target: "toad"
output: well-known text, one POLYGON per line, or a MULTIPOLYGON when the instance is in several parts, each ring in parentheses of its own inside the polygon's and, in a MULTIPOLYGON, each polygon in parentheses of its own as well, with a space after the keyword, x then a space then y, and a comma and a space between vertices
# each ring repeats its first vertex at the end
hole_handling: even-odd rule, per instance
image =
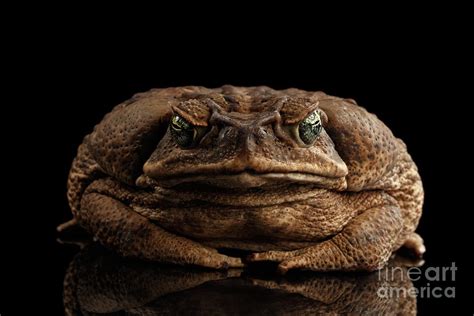
POLYGON ((95 236, 98 241, 122 255, 155 261, 220 269, 243 266, 244 262, 277 261, 279 272, 284 273, 291 269, 322 271, 370 271, 382 268, 395 250, 404 246, 416 256, 421 256, 425 250, 422 239, 415 231, 422 213, 423 187, 416 166, 402 141, 394 136, 387 126, 352 100, 296 89, 276 90, 266 87, 243 87, 225 86, 213 89, 193 86, 152 90, 138 94, 113 109, 84 139, 73 162, 68 179, 68 199, 74 218, 71 222, 61 225, 59 231, 77 223, 95 236), (238 249, 251 253, 245 258, 228 256, 221 249, 238 249))

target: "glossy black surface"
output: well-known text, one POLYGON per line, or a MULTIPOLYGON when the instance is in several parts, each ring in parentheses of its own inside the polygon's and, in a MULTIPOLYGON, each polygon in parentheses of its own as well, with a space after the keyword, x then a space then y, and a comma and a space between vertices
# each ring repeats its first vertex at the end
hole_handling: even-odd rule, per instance
POLYGON ((386 314, 396 310, 403 314, 416 314, 416 297, 409 294, 413 289, 413 285, 407 273, 406 265, 411 263, 401 258, 394 258, 386 269, 376 273, 323 273, 299 272, 291 273, 285 276, 278 276, 273 273, 275 267, 263 265, 243 270, 235 269, 220 271, 156 264, 124 259, 117 256, 94 244, 86 247, 70 263, 65 277, 64 288, 64 298, 66 315, 88 315, 92 314, 119 315, 189 314, 202 315, 216 314, 235 315, 308 315, 333 313, 342 314, 386 314), (386 289, 397 289, 401 295, 389 295, 380 291, 386 289))

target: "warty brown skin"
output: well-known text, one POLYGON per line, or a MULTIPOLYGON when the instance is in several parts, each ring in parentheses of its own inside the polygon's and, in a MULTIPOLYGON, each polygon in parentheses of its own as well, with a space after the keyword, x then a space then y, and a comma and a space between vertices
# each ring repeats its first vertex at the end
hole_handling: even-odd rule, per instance
POLYGON ((384 266, 392 252, 404 245, 419 257, 425 251, 422 239, 415 232, 422 211, 423 189, 416 167, 401 140, 396 138, 384 124, 353 101, 329 96, 321 92, 309 92, 297 89, 275 90, 265 87, 244 88, 229 86, 213 89, 194 86, 153 90, 139 94, 114 108, 84 140, 72 165, 68 183, 68 198, 76 221, 94 235, 101 243, 123 255, 158 261, 218 268, 243 266, 242 260, 219 253, 218 248, 233 248, 251 251, 248 261, 269 260, 279 262, 279 272, 297 268, 319 271, 342 270, 375 270, 384 266), (200 138, 189 149, 179 146, 169 127, 170 119, 177 115, 200 131, 200 138), (305 144, 295 129, 313 110, 318 112, 323 128, 313 143, 305 144))

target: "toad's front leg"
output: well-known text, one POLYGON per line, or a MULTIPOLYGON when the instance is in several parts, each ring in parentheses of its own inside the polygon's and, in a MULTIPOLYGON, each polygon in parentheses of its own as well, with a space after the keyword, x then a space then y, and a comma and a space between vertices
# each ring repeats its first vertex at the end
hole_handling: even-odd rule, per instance
POLYGON ((95 236, 101 243, 125 256, 136 257, 149 260, 180 264, 190 264, 213 268, 242 267, 243 265, 240 258, 229 257, 218 253, 215 249, 206 247, 198 243, 182 237, 174 235, 153 224, 146 218, 138 214, 121 202, 111 197, 97 193, 86 193, 82 198, 80 211, 77 212, 77 218, 80 224, 95 236))
POLYGON ((316 271, 330 271, 334 270, 351 271, 357 270, 366 271, 371 271, 379 269, 384 266, 396 246, 403 227, 403 223, 399 207, 395 205, 384 205, 371 208, 351 220, 343 230, 332 238, 310 247, 294 251, 272 251, 252 254, 248 259, 252 261, 275 261, 280 262, 278 268, 279 272, 284 273, 291 269, 297 268, 316 271))

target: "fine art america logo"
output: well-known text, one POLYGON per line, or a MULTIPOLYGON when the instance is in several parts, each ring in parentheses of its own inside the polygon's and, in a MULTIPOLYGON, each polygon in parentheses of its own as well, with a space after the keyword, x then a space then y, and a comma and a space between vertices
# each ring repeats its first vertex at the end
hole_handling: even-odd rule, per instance
POLYGON ((450 266, 438 267, 428 267, 423 270, 418 267, 413 267, 407 268, 405 272, 403 267, 390 267, 379 271, 378 277, 379 281, 384 281, 377 291, 377 295, 382 298, 402 298, 406 297, 431 298, 455 298, 455 287, 447 285, 454 283, 457 268, 454 262, 450 266), (401 281, 401 282, 408 281, 425 281, 422 286, 414 287, 401 287, 393 286, 394 282, 401 281))

